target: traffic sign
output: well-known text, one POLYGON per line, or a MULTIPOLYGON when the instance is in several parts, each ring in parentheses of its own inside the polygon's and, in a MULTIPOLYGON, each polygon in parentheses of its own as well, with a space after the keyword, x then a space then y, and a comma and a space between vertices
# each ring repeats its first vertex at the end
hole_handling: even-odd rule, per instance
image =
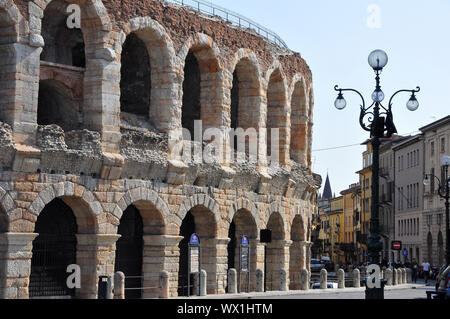
POLYGON ((403 250, 402 249, 402 242, 400 241, 392 241, 392 250, 397 251, 403 250))
POLYGON ((402 254, 404 256, 408 256, 408 250, 407 249, 403 249, 402 254))

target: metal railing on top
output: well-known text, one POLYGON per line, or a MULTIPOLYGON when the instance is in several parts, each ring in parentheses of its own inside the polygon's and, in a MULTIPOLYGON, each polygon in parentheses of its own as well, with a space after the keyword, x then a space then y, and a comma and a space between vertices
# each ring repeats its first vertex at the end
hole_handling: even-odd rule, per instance
POLYGON ((246 31, 252 30, 262 37, 277 45, 281 47, 288 48, 287 44, 277 34, 261 25, 239 14, 214 4, 203 1, 197 0, 158 0, 164 2, 170 2, 178 4, 192 9, 199 12, 213 16, 222 18, 226 22, 236 26, 246 31))

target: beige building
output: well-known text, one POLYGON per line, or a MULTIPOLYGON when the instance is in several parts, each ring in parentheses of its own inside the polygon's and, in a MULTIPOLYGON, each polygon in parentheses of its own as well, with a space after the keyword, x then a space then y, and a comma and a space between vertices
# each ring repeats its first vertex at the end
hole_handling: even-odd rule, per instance
POLYGON ((420 263, 423 261, 423 253, 422 249, 423 235, 422 227, 423 221, 423 184, 424 176, 423 171, 424 163, 423 140, 422 135, 417 135, 400 140, 393 148, 395 152, 395 159, 397 163, 395 173, 395 226, 395 240, 400 240, 403 244, 403 249, 407 251, 407 256, 398 251, 394 260, 403 262, 415 260, 420 263))
POLYGON ((99 276, 113 276, 116 271, 125 272, 125 288, 140 288, 126 293, 126 297, 149 298, 158 297, 159 275, 163 269, 169 273, 169 296, 187 295, 189 237, 195 233, 200 239, 201 268, 207 272, 209 294, 225 293, 227 286, 227 270, 239 266, 239 244, 243 234, 249 237, 251 290, 256 288, 256 269, 265 270, 267 290, 280 290, 279 271, 286 270, 289 287, 298 287, 301 270, 310 268, 311 221, 320 182, 311 172, 314 97, 311 70, 299 54, 288 49, 278 37, 267 38, 225 20, 163 1, 73 0, 1 0, 0 5, 0 298, 56 297, 61 298, 97 298, 99 276), (220 131, 217 137, 205 137, 205 141, 220 140, 219 135, 225 137, 224 154, 231 155, 229 128, 252 128, 261 133, 270 128, 279 128, 279 149, 262 137, 256 145, 261 162, 235 162, 230 155, 210 162, 195 161, 203 152, 202 143, 195 143, 182 129, 192 133, 197 120, 202 120, 203 130, 214 128, 220 131), (81 268, 81 288, 66 287, 67 267, 75 263, 81 268), (68 28, 66 23, 68 3, 78 5, 81 10, 81 27, 68 28), (260 230, 271 229, 272 242, 261 243, 260 230), (280 154, 278 164, 269 169, 268 156, 271 152, 280 154), (193 156, 186 151, 197 149, 193 156))
MULTIPOLYGON (((431 184, 424 189, 424 206, 421 229, 423 233, 422 245, 423 249, 423 259, 435 265, 442 265, 445 261, 445 244, 446 240, 445 221, 445 201, 437 193, 439 186, 436 179, 431 178, 431 184)), ((423 134, 425 154, 424 169, 424 174, 433 174, 442 181, 443 179, 443 171, 441 163, 442 157, 450 155, 450 115, 421 128, 423 134)))

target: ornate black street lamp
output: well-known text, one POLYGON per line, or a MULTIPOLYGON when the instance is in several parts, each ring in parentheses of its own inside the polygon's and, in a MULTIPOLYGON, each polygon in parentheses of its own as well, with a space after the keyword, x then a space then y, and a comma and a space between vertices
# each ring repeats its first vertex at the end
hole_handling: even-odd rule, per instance
POLYGON ((450 165, 450 156, 444 156, 442 159, 442 166, 444 170, 444 179, 441 184, 441 180, 433 174, 425 174, 424 186, 428 186, 431 184, 430 177, 437 179, 439 183, 438 194, 441 198, 445 199, 446 228, 446 266, 448 267, 450 264, 450 239, 449 216, 449 212, 450 206, 449 202, 450 196, 450 177, 448 174, 448 168, 450 165))
MULTIPOLYGON (((397 132, 393 122, 392 107, 393 98, 398 94, 402 92, 408 92, 412 94, 406 105, 409 111, 414 111, 418 109, 419 105, 415 95, 421 90, 418 86, 415 90, 400 90, 393 94, 389 101, 388 107, 385 107, 380 103, 386 98, 380 86, 380 75, 383 69, 387 65, 388 59, 387 54, 381 50, 375 50, 369 56, 368 60, 369 64, 373 69, 376 75, 376 85, 375 90, 371 96, 373 103, 367 107, 364 99, 361 93, 354 89, 341 89, 336 85, 335 90, 339 92, 334 106, 339 110, 343 110, 347 104, 342 93, 348 91, 357 93, 362 99, 361 111, 359 121, 362 128, 366 131, 370 132, 371 143, 373 151, 372 178, 372 199, 371 208, 370 231, 367 244, 369 260, 369 264, 373 264, 380 265, 380 253, 382 249, 382 244, 380 240, 379 217, 379 149, 382 139, 389 138, 397 132)), ((375 288, 369 287, 366 280, 366 299, 384 299, 384 282, 381 283, 381 288, 375 288)))

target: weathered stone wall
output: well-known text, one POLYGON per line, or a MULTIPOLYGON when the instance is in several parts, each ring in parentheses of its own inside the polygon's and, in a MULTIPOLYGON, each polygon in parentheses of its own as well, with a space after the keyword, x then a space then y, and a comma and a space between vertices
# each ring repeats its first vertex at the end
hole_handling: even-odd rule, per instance
MULTIPOLYGON (((256 227, 250 235, 252 288, 255 288, 255 272, 264 266, 264 244, 259 243, 259 231, 267 227, 276 228, 276 242, 268 246, 270 275, 274 278, 283 270, 297 274, 300 270, 292 266, 298 258, 302 269, 309 264, 310 221, 319 182, 311 173, 311 156, 313 103, 311 72, 300 55, 267 42, 259 36, 231 26, 219 19, 200 15, 190 10, 158 1, 120 1, 76 0, 82 9, 82 30, 87 64, 83 68, 40 61, 46 35, 41 32, 47 5, 59 0, 0 0, 0 234, 0 298, 27 298, 35 223, 40 213, 54 198, 60 198, 72 209, 77 221, 77 263, 81 265, 83 287, 76 292, 79 298, 96 298, 98 276, 113 274, 117 231, 123 212, 131 205, 136 206, 144 221, 144 251, 143 274, 168 270, 170 296, 177 295, 180 227, 188 211, 195 212, 198 232, 202 238, 204 267, 208 274, 208 293, 223 293, 226 286, 228 231, 235 215, 243 211, 256 227), (247 161, 242 163, 187 164, 172 158, 169 133, 181 129, 182 117, 184 67, 189 51, 196 56, 200 73, 200 107, 204 128, 213 127, 225 130, 231 126, 231 93, 234 73, 240 78, 238 124, 244 128, 280 127, 280 166, 272 167, 247 161), (144 116, 121 111, 120 92, 122 46, 131 32, 146 45, 151 67, 150 108, 144 116), (39 81, 56 81, 64 86, 68 101, 67 118, 42 125, 38 123, 39 108, 45 107, 39 97, 39 81), (291 241, 295 242, 289 258, 291 241)), ((264 140, 258 146, 258 152, 264 156, 268 146, 264 140)), ((240 236, 247 229, 241 228, 235 232, 240 236)), ((186 147, 196 143, 184 142, 186 147)))

